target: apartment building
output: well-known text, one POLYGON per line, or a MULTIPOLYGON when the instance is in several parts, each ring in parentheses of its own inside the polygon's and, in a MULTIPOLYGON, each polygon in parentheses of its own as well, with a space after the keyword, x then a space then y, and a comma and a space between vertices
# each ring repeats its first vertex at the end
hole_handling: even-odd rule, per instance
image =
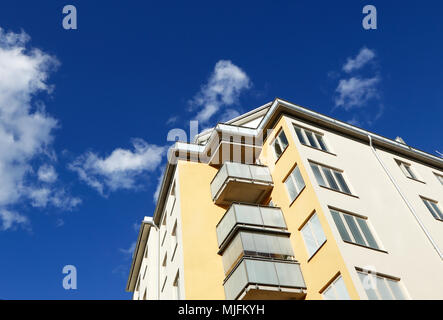
POLYGON ((133 299, 406 299, 443 299, 443 159, 410 147, 400 138, 392 140, 277 98, 272 102, 198 135, 193 143, 177 142, 170 150, 157 204, 153 217, 146 217, 141 224, 126 290, 133 293, 133 299))

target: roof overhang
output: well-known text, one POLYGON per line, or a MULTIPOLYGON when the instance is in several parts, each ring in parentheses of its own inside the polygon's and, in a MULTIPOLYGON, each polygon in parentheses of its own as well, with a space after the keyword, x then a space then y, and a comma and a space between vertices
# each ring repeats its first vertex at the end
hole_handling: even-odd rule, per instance
POLYGON ((134 292, 137 280, 137 276, 138 276, 146 246, 150 231, 151 227, 150 221, 152 221, 152 217, 145 217, 141 225, 138 236, 135 249, 132 257, 132 261, 129 275, 126 287, 126 291, 130 292, 134 292))

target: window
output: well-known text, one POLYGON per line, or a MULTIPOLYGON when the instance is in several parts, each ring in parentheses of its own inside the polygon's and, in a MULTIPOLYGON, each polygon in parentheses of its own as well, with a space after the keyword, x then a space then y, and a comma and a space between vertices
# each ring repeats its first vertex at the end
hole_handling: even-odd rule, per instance
POLYGON ((387 277, 382 276, 378 274, 369 273, 358 271, 358 275, 364 288, 369 300, 405 300, 407 299, 400 284, 400 281, 387 277))
POLYGON ((176 277, 173 284, 173 300, 180 300, 180 292, 179 275, 179 271, 177 271, 176 277))
POLYGON ((275 139, 273 143, 274 151, 277 159, 279 159, 281 155, 287 147, 288 146, 288 142, 284 132, 282 129, 275 139))
POLYGON ((305 184, 300 172, 298 165, 290 174, 285 181, 286 188, 288 192, 290 200, 290 202, 293 202, 304 188, 305 188, 305 184))
POLYGON ((443 185, 443 176, 439 175, 440 174, 435 174, 440 183, 443 185))
POLYGON ((350 300, 350 298, 346 288, 345 284, 340 274, 327 288, 323 293, 322 295, 325 300, 350 300))
POLYGON ((301 230, 302 235, 310 258, 314 255, 323 244, 326 240, 324 233, 317 215, 315 212, 301 230))
POLYGON ((148 245, 146 245, 144 258, 148 258, 148 245))
POLYGON ((294 125, 294 128, 297 136, 301 144, 313 147, 317 149, 329 152, 323 137, 321 134, 315 133, 306 129, 303 129, 299 127, 294 125))
POLYGON ((161 291, 163 291, 167 278, 166 272, 167 260, 167 253, 165 253, 164 256, 162 264, 161 271, 162 277, 164 277, 163 283, 161 291))
POLYGON ((338 191, 348 194, 352 194, 343 176, 343 173, 337 170, 313 163, 310 163, 312 169, 319 185, 325 187, 338 191))
POLYGON ((174 211, 175 204, 176 198, 176 185, 175 180, 172 186, 170 196, 172 197, 168 200, 172 202, 172 203, 169 214, 170 214, 171 216, 174 211))
POLYGON ((443 222, 443 213, 440 208, 438 204, 438 202, 431 200, 423 198, 422 199, 423 201, 426 206, 434 218, 438 220, 442 220, 443 222))
POLYGON ((171 241, 172 256, 171 260, 173 260, 175 255, 178 244, 177 237, 177 221, 175 221, 175 223, 171 233, 172 238, 171 241))
POLYGON ((146 275, 147 269, 147 264, 144 269, 143 278, 144 280, 146 275))
POLYGON ((140 275, 137 280, 137 282, 135 290, 137 293, 139 291, 141 278, 140 275))
POLYGON ((163 231, 161 232, 163 232, 161 244, 163 247, 163 243, 164 244, 167 232, 166 224, 167 220, 166 222, 166 216, 167 218, 166 212, 165 212, 161 227, 162 230, 163 228, 163 231))
POLYGON ((352 215, 341 212, 337 210, 331 209, 330 211, 343 241, 354 243, 367 247, 376 249, 380 249, 369 227, 366 219, 352 215))
POLYGON ((161 244, 163 246, 164 243, 166 238, 167 232, 165 229, 164 231, 161 244))
POLYGON ((417 177, 417 176, 413 170, 412 169, 411 165, 400 161, 396 160, 397 163, 405 175, 407 177, 415 180, 419 180, 417 177))
POLYGON ((165 276, 164 280, 162 285, 161 292, 163 292, 167 281, 167 276, 165 276))

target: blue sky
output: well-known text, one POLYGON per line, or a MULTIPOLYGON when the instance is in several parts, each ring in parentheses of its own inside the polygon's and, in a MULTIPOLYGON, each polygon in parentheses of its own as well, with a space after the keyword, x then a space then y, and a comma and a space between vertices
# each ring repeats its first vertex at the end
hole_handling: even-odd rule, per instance
POLYGON ((14 0, 0 3, 0 204, 0 299, 128 299, 132 296, 124 291, 131 260, 131 248, 137 236, 139 222, 154 211, 154 196, 165 160, 168 131, 173 128, 189 129, 189 120, 200 119, 200 129, 213 125, 223 118, 247 111, 279 97, 391 138, 400 135, 408 144, 433 154, 438 150, 442 151, 443 51, 441 14, 443 5, 435 1, 371 1, 194 1, 188 2, 106 1, 28 1, 14 0), (362 29, 362 8, 369 3, 375 5, 378 13, 378 29, 369 31, 362 29), (76 4, 78 19, 78 30, 62 29, 62 7, 68 4, 76 4), (78 290, 64 290, 62 285, 64 265, 75 265, 78 272, 78 290))

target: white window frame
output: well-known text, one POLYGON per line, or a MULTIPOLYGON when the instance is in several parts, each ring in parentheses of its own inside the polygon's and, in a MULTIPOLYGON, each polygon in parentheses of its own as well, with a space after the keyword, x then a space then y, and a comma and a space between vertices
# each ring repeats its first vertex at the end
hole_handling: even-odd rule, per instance
POLYGON ((422 197, 421 198, 423 201, 425 206, 431 214, 436 220, 443 221, 443 212, 440 206, 438 201, 432 200, 428 198, 422 197))
POLYGON ((421 181, 415 169, 412 168, 412 165, 403 161, 396 159, 396 161, 401 170, 406 177, 412 179, 412 180, 421 181))
POLYGON ((173 261, 175 256, 178 245, 177 228, 177 223, 178 225, 177 219, 176 219, 173 227, 171 233, 171 248, 172 252, 171 261, 173 261))
POLYGON ((297 199, 300 194, 305 188, 306 186, 298 165, 296 165, 291 172, 284 181, 285 187, 291 204, 296 199, 297 199), (288 187, 287 181, 291 181, 292 185, 294 188, 295 193, 293 197, 291 197, 291 193, 288 187), (300 180, 301 177, 301 182, 300 180))
POLYGON ((306 222, 300 230, 303 238, 308 255, 308 260, 312 258, 319 250, 327 240, 323 228, 319 219, 317 213, 314 212, 306 222), (311 238, 309 239, 315 241, 315 247, 310 248, 307 241, 307 234, 311 238), (318 223, 317 228, 315 228, 315 223, 318 223), (317 235, 316 232, 314 232, 317 231, 317 235))
POLYGON ((352 190, 347 178, 345 176, 344 171, 326 166, 315 162, 309 161, 309 163, 313 172, 317 182, 320 186, 349 195, 353 195, 352 190), (329 170, 333 181, 337 187, 336 189, 331 183, 325 174, 325 170, 329 170), (323 181, 323 183, 319 180, 313 166, 316 166, 318 169, 321 177, 323 181), (347 190, 343 187, 336 175, 339 174, 343 178, 343 182, 347 190))
POLYGON ((372 227, 369 222, 367 217, 364 217, 346 212, 338 209, 333 208, 329 208, 333 219, 339 233, 343 241, 347 243, 350 243, 378 250, 382 250, 376 235, 372 227), (351 228, 348 219, 352 219, 355 229, 351 228), (341 221, 344 230, 338 225, 341 221), (357 237, 361 237, 362 242, 358 240, 357 237), (364 230, 365 227, 361 225, 361 223, 366 226, 366 230, 364 230), (375 242, 375 246, 370 243, 375 242), (335 216, 334 212, 339 215, 335 216), (340 220, 336 221, 336 218, 340 220))
POLYGON ((330 153, 331 153, 330 149, 324 137, 324 134, 307 129, 304 128, 294 123, 293 122, 293 127, 297 138, 301 144, 307 146, 323 151, 330 153), (313 140, 315 145, 312 145, 311 141, 308 137, 308 134, 312 134, 313 140), (302 137, 301 141, 300 138, 296 130, 300 130, 300 133, 302 137), (322 143, 320 143, 319 138, 320 138, 322 143), (322 146, 323 143, 324 149, 322 146))
POLYGON ((280 130, 271 144, 274 152, 274 156, 276 157, 276 160, 278 160, 284 152, 289 145, 289 142, 285 133, 283 129, 280 129, 280 130), (275 149, 275 145, 277 142, 279 146, 281 151, 280 155, 278 155, 275 149), (284 143, 282 143, 281 135, 283 134, 287 143, 285 147, 283 148, 284 143))
POLYGON ((443 185, 443 176, 437 173, 434 173, 438 181, 443 185))
POLYGON ((173 283, 174 295, 174 299, 177 300, 181 300, 180 283, 180 273, 178 269, 176 275, 176 276, 173 283))
POLYGON ((167 215, 165 210, 163 217, 162 223, 160 227, 161 231, 162 232, 163 232, 161 243, 161 246, 163 246, 166 238, 167 232, 167 215))
POLYGON ((338 275, 326 289, 322 292, 322 296, 324 300, 350 300, 350 296, 343 279, 341 275, 338 275), (345 290, 343 291, 339 291, 339 286, 343 288, 345 290), (341 295, 344 293, 343 297, 341 295))
POLYGON ((147 265, 145 265, 143 276, 143 281, 145 279, 147 271, 147 265))
POLYGON ((378 273, 372 272, 368 272, 361 270, 356 270, 361 283, 367 295, 369 300, 408 300, 408 296, 406 291, 403 285, 400 280, 393 277, 382 275, 378 273), (383 299, 382 292, 383 291, 379 289, 382 284, 384 292, 389 294, 391 296, 387 299, 383 299), (396 284, 398 290, 397 294, 391 285, 396 284), (402 296, 402 298, 396 297, 399 292, 402 296))

